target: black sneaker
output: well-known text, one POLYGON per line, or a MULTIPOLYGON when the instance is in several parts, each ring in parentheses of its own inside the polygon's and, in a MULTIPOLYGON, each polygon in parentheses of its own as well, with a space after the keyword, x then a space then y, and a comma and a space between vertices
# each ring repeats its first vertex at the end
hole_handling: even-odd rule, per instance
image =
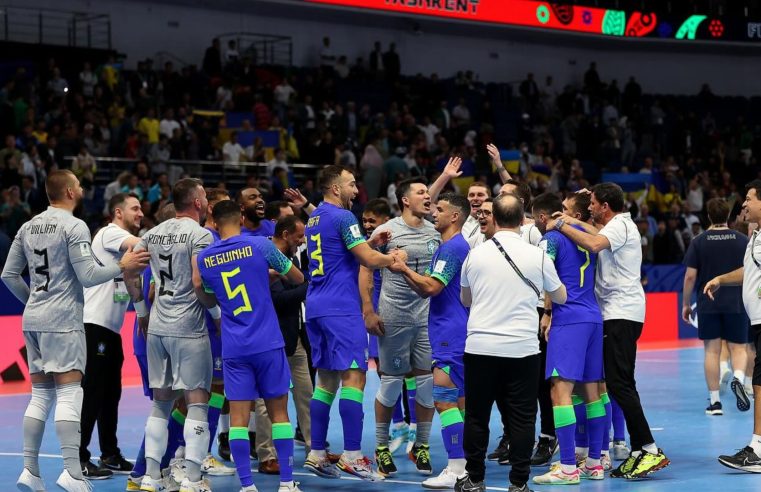
POLYGON ((135 466, 120 454, 106 458, 100 457, 99 468, 105 468, 116 474, 127 474, 131 473, 135 466))
POLYGON ((742 412, 748 411, 751 405, 750 400, 747 395, 744 388, 743 383, 736 378, 733 378, 730 384, 730 388, 735 395, 737 400, 737 408, 742 412))
POLYGON ((534 492, 527 486, 529 485, 525 484, 521 487, 519 487, 511 483, 508 488, 508 492, 534 492))
POLYGON ((387 446, 386 446, 376 448, 375 453, 375 458, 377 465, 377 469, 378 473, 384 476, 390 476, 397 473, 397 468, 393 460, 391 452, 387 446))
POLYGON ((294 434, 294 444, 298 445, 299 446, 304 447, 306 446, 306 442, 301 430, 300 427, 297 427, 294 434))
POLYGON ((418 473, 425 475, 432 475, 432 469, 429 445, 423 444, 420 445, 414 444, 409 454, 409 458, 415 463, 418 473))
POLYGON ((556 438, 540 437, 534 454, 531 459, 531 466, 544 466, 549 465, 554 455, 558 452, 559 448, 558 440, 556 438))
POLYGON ((217 437, 218 443, 218 453, 221 458, 226 461, 231 461, 231 453, 229 441, 229 432, 220 432, 217 437))
POLYGON ((258 456, 256 450, 256 433, 254 432, 249 431, 248 434, 249 434, 250 448, 250 456, 251 460, 257 460, 258 456))
POLYGON ((83 476, 87 479, 92 480, 102 480, 112 478, 113 472, 103 467, 99 467, 95 465, 90 461, 81 463, 82 471, 83 476))
POLYGON ((748 446, 731 456, 725 455, 719 456, 718 461, 724 466, 735 469, 752 473, 761 473, 761 459, 753 450, 750 446, 748 446))
POLYGON ((496 449, 486 457, 490 461, 501 461, 501 457, 507 460, 508 455, 509 443, 509 438, 506 435, 500 436, 500 440, 498 445, 496 449))
POLYGON ((454 488, 455 492, 485 492, 486 489, 484 481, 475 482, 467 475, 463 477, 458 479, 456 483, 454 488))
MULTIPOLYGON (((712 403, 707 407, 705 411, 706 415, 719 416, 723 415, 723 411, 721 402, 715 402, 717 403, 712 403)), ((709 402, 710 404, 710 399, 709 402)))

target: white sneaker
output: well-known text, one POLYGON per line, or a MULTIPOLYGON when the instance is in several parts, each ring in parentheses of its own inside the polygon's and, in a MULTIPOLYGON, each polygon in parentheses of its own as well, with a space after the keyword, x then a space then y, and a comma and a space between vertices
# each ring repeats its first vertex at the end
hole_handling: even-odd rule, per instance
POLYGON ((183 446, 179 446, 176 451, 173 460, 175 459, 184 460, 185 456, 185 447, 183 446))
POLYGON ((405 454, 409 455, 416 441, 416 436, 417 424, 410 424, 409 427, 407 439, 407 444, 405 454))
POLYGON ((402 422, 398 424, 392 424, 392 428, 389 437, 389 450, 392 455, 403 445, 407 442, 409 433, 409 426, 406 422, 402 422))
POLYGON ((34 475, 26 468, 24 468, 16 483, 18 489, 24 492, 45 492, 46 488, 43 479, 34 475))
POLYGON ((201 466, 201 471, 203 474, 207 474, 211 476, 226 476, 233 475, 237 472, 235 468, 228 467, 214 457, 213 455, 209 454, 204 460, 201 466))
POLYGON ((67 469, 64 470, 56 481, 56 484, 67 492, 92 492, 92 484, 86 479, 76 479, 71 476, 67 469))
POLYGON ((609 447, 609 452, 612 459, 616 461, 621 461, 627 459, 631 453, 630 450, 627 446, 625 441, 614 441, 609 447))
POLYGON ((240 492, 258 492, 258 490, 255 485, 252 484, 252 485, 245 487, 242 488, 241 487, 240 492))
POLYGON ((294 481, 290 481, 292 482, 285 483, 281 482, 279 486, 278 492, 303 492, 298 488, 299 483, 294 481))
POLYGON ((131 492, 139 491, 143 477, 144 476, 134 477, 129 474, 127 478, 126 491, 131 492))
POLYGON ((212 492, 211 486, 210 482, 206 479, 202 479, 196 482, 190 482, 189 479, 185 478, 182 483, 179 492, 212 492))
POLYGON ((458 478, 456 474, 451 471, 449 467, 445 467, 438 476, 429 478, 422 482, 422 487, 429 489, 453 489, 458 478))
POLYGON ((182 458, 178 459, 175 459, 170 462, 169 469, 169 475, 164 476, 170 476, 176 482, 181 484, 185 480, 186 476, 186 467, 185 460, 182 458))
POLYGON ((337 466, 342 471, 360 478, 364 480, 375 481, 379 481, 384 479, 384 477, 373 470, 372 461, 368 458, 363 456, 354 460, 350 460, 344 452, 341 456, 337 466))
POLYGON ((139 490, 143 492, 166 492, 165 479, 156 480, 148 475, 144 475, 142 479, 139 490))
POLYGON ((733 372, 731 369, 727 368, 723 370, 722 369, 720 376, 720 386, 724 388, 731 379, 733 374, 733 372))
POLYGON ((609 454, 601 454, 600 462, 603 467, 604 471, 609 471, 613 469, 612 465, 611 458, 609 454))
POLYGON ((179 492, 181 483, 175 480, 171 473, 169 469, 165 469, 162 473, 163 477, 162 482, 165 488, 165 492, 179 492))

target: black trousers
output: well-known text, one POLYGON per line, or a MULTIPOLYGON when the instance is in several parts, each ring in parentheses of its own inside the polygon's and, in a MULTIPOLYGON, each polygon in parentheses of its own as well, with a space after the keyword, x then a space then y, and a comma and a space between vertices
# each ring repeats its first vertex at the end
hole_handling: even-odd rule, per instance
MULTIPOLYGON (((540 361, 538 373, 539 388, 538 393, 540 424, 540 433, 547 436, 555 436, 554 416, 551 395, 551 381, 545 377, 545 371, 547 352, 547 343, 542 333, 539 332, 540 361)), ((498 410, 500 411, 504 435, 509 437, 507 417, 507 412, 503 407, 503 403, 497 401, 498 410)), ((544 308, 537 308, 540 321, 544 313, 544 308)))
POLYGON ((121 374, 124 358, 121 336, 107 328, 92 324, 85 324, 85 329, 87 348, 87 359, 85 373, 82 383, 83 391, 83 401, 81 419, 80 461, 89 461, 91 457, 88 447, 97 421, 101 457, 106 458, 120 455, 117 437, 118 409, 122 391, 121 374))
POLYGON ((641 451, 642 446, 655 442, 644 413, 636 387, 635 370, 637 343, 643 328, 643 323, 628 320, 618 319, 604 321, 604 360, 605 376, 608 392, 622 409, 630 436, 632 451, 641 451))
POLYGON ((489 437, 489 424, 492 407, 495 401, 502 405, 507 416, 508 428, 510 439, 509 458, 512 466, 509 477, 511 483, 519 487, 523 486, 529 478, 531 456, 534 444, 534 431, 536 418, 538 382, 538 378, 525 376, 537 373, 540 360, 539 354, 521 358, 506 358, 465 353, 464 358, 466 404, 464 438, 463 445, 467 462, 466 469, 473 481, 483 481, 485 474, 485 461, 489 437))

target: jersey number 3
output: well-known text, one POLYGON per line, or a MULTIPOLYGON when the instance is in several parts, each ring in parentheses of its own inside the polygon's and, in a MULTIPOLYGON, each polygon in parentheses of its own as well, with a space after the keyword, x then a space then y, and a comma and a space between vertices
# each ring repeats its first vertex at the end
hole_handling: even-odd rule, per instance
POLYGON ((232 300, 239 295, 242 297, 243 305, 238 307, 232 312, 235 317, 244 312, 251 312, 252 308, 248 294, 245 285, 241 284, 232 289, 230 283, 230 279, 240 273, 240 266, 230 271, 220 273, 221 274, 225 289, 229 300, 232 300))

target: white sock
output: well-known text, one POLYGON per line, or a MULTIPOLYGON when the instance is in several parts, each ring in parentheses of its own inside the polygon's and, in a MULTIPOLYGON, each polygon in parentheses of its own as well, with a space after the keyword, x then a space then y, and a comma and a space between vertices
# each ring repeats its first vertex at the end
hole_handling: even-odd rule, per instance
POLYGON ((256 415, 254 411, 253 410, 250 414, 249 424, 248 426, 249 432, 256 432, 256 415))
POLYGON ((599 466, 601 466, 601 462, 600 459, 597 459, 587 458, 585 467, 589 468, 593 468, 599 466))
POLYGON ((744 379, 744 386, 747 388, 751 388, 752 386, 752 378, 748 376, 747 375, 744 379))
POLYGON ((576 447, 575 450, 575 455, 578 456, 586 458, 589 454, 589 448, 587 447, 576 447))
POLYGON ((749 445, 757 456, 761 456, 761 435, 753 434, 751 441, 749 445))
POLYGON ((345 457, 351 461, 353 461, 359 459, 363 457, 362 452, 361 450, 357 450, 351 451, 345 450, 344 453, 345 457))
POLYGON ((540 438, 544 438, 552 440, 556 439, 555 436, 551 436, 546 434, 540 433, 540 438))
POLYGON ((645 445, 641 448, 645 451, 651 454, 658 454, 658 449, 655 443, 652 443, 645 445))
POLYGON ((394 429, 399 429, 407 425, 406 422, 402 421, 403 422, 394 423, 392 424, 394 429))
POLYGON ((319 450, 311 449, 310 452, 310 454, 312 454, 317 457, 321 458, 325 458, 327 455, 327 451, 323 449, 324 450, 319 450))
POLYGON ((635 457, 639 457, 642 453, 642 451, 632 451, 631 454, 631 456, 635 457))
POLYGON ((601 450, 601 456, 609 456, 609 450, 601 450))
POLYGON ((720 391, 716 390, 718 391, 709 391, 710 401, 710 402, 713 406, 714 403, 720 402, 720 391))
POLYGON ((720 364, 720 373, 722 374, 730 370, 729 363, 728 361, 721 361, 720 364))
POLYGON ((459 477, 465 474, 466 459, 462 458, 463 459, 448 459, 448 468, 458 477, 459 477))
POLYGON ((577 469, 576 465, 571 465, 561 464, 561 468, 563 473, 568 475, 573 474, 576 470, 577 469))
POLYGON ((230 427, 230 415, 228 414, 220 414, 218 429, 219 434, 220 433, 229 433, 230 427))
POLYGON ((145 453, 147 469, 146 474, 150 476, 154 479, 161 479, 160 462, 166 450, 168 437, 167 420, 151 416, 147 420, 145 430, 145 453))
POLYGON ((734 379, 735 377, 738 381, 743 382, 745 379, 745 374, 743 370, 735 370, 734 373, 734 379))

